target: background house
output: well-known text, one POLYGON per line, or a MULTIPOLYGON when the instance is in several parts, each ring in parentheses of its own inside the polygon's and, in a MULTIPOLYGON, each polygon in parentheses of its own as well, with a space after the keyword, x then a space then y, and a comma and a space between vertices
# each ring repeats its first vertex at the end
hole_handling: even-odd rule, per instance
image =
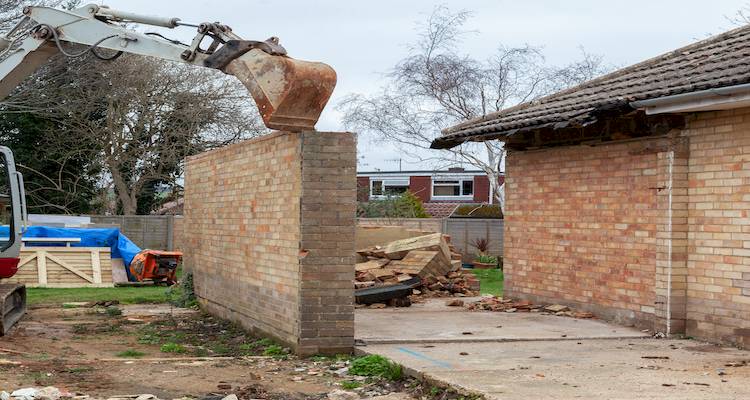
MULTIPOLYGON (((487 175, 481 170, 466 170, 462 168, 450 168, 444 171, 389 171, 361 172, 357 173, 358 191, 358 201, 363 202, 385 198, 389 195, 404 193, 408 190, 415 194, 422 201, 426 211, 432 216, 437 218, 449 216, 459 204, 489 203, 490 195, 489 181, 487 175)), ((504 176, 501 176, 499 184, 504 183, 504 176)))
POLYGON ((750 48, 750 26, 746 26, 600 77, 579 86, 450 128, 431 145, 435 148, 453 147, 466 141, 503 140, 509 152, 506 162, 507 184, 504 257, 506 293, 511 296, 572 305, 612 319, 647 327, 669 334, 682 333, 699 338, 750 345, 750 68, 747 55, 750 48))

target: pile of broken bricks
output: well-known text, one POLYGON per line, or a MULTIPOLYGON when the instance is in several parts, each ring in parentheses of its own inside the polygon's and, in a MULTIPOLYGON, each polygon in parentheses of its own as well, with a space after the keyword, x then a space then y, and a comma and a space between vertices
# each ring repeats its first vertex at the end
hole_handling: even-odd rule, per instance
POLYGON ((461 255, 450 243, 450 236, 436 233, 391 242, 381 246, 375 246, 357 251, 360 262, 355 265, 355 297, 358 304, 372 304, 377 307, 392 306, 408 306, 419 297, 476 296, 479 289, 479 280, 471 273, 464 274, 461 269, 461 255))
POLYGON ((567 306, 558 304, 544 305, 534 304, 528 301, 520 300, 507 299, 500 297, 486 296, 474 302, 464 305, 463 303, 459 304, 456 301, 445 303, 449 306, 465 306, 468 310, 506 312, 510 313, 519 312, 527 312, 547 314, 551 314, 576 318, 594 318, 593 314, 589 312, 572 310, 567 306))

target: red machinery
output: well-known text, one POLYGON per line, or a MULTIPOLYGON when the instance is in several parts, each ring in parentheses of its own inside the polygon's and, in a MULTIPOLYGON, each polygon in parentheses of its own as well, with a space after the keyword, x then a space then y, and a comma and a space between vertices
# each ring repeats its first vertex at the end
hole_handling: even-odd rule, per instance
POLYGON ((176 271, 183 255, 182 252, 174 251, 163 251, 146 249, 138 253, 133 259, 129 267, 131 275, 139 282, 150 280, 159 283, 163 282, 170 286, 176 283, 176 271))

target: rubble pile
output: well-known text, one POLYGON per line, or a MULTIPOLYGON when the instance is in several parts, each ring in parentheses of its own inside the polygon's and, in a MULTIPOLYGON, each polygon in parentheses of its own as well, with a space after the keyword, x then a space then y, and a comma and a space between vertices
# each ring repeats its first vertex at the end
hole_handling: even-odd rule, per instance
POLYGON ((450 243, 450 236, 438 233, 390 242, 382 246, 375 246, 357 251, 360 262, 355 265, 355 296, 359 304, 385 304, 393 306, 409 306, 412 301, 423 297, 476 296, 479 289, 479 281, 471 274, 464 274, 461 270, 461 255, 450 243))
POLYGON ((544 314, 551 314, 576 318, 593 318, 593 314, 589 312, 571 310, 568 306, 557 304, 546 305, 534 304, 529 301, 521 300, 507 299, 500 297, 486 296, 474 302, 465 305, 466 308, 470 310, 484 311, 507 312, 511 313, 516 312, 532 312, 544 314))

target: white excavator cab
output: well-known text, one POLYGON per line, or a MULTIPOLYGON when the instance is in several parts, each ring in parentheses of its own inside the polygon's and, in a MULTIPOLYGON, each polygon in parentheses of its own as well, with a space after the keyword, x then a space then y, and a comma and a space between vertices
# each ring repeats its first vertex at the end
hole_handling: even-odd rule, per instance
MULTIPOLYGON (((0 146, 0 278, 10 278, 17 272, 22 241, 22 234, 25 229, 27 217, 22 175, 16 171, 12 150, 4 146, 0 146)), ((19 284, 11 283, 2 283, 0 287, 0 325, 0 334, 5 334, 9 328, 23 315, 25 308, 25 287, 19 284)))

